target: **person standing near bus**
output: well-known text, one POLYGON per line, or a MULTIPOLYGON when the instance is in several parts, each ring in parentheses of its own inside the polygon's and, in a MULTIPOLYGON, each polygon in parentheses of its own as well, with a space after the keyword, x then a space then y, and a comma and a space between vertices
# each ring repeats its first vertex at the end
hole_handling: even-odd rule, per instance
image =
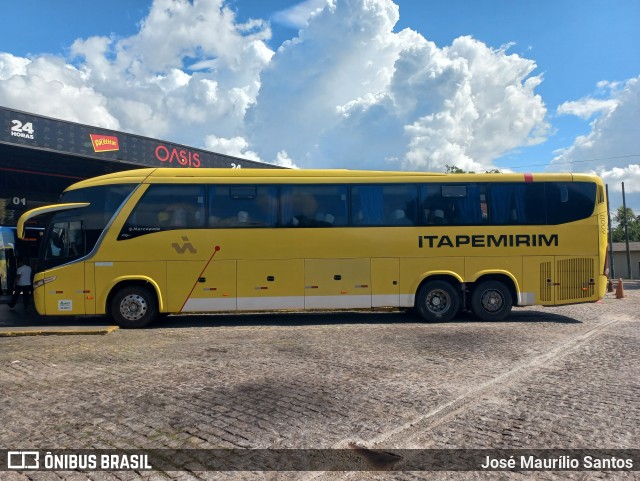
POLYGON ((21 258, 18 262, 18 267, 16 273, 16 278, 12 300, 8 303, 10 308, 14 308, 21 292, 23 296, 24 308, 26 309, 29 305, 33 289, 32 286, 32 271, 30 266, 21 258))

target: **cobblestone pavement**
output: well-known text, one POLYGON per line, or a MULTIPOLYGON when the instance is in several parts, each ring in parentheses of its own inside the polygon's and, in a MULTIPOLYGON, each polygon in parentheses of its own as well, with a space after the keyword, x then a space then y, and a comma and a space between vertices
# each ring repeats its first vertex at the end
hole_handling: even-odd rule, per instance
MULTIPOLYGON (((640 448, 640 283, 626 286, 627 299, 617 300, 609 293, 602 303, 550 308, 517 308, 505 322, 482 323, 464 315, 449 323, 425 324, 404 313, 343 313, 212 316, 174 316, 148 330, 121 330, 105 336, 0 338, 0 449, 160 448, 320 448, 345 447, 349 440, 372 448, 640 448)), ((416 472, 219 473, 215 472, 4 472, 0 472, 0 480, 271 479, 357 480, 362 479, 522 479, 534 475, 538 479, 636 479, 640 472, 538 472, 534 473, 416 472)))

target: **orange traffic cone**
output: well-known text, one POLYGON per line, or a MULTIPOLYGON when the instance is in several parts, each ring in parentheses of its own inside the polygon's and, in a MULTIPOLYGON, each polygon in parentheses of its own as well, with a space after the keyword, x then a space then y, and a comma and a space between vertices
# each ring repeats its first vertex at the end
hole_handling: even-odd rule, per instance
POLYGON ((607 288, 607 292, 611 293, 615 292, 614 291, 613 283, 611 278, 608 279, 607 288))
POLYGON ((621 278, 619 278, 618 283, 616 289, 616 299, 620 299, 624 298, 624 296, 623 283, 621 278))

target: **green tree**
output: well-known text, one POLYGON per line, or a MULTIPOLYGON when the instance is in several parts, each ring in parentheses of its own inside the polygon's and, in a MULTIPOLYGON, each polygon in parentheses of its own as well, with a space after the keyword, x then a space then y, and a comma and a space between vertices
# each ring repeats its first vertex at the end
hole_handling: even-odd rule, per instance
MULTIPOLYGON (((447 165, 449 164, 445 165, 445 173, 449 174, 450 173, 468 173, 472 174, 476 172, 472 171, 466 171, 454 165, 447 165)), ((499 169, 493 169, 485 171, 485 173, 501 173, 499 169)))
POLYGON ((627 225, 629 237, 629 241, 640 241, 640 216, 635 215, 632 209, 628 208, 625 210, 621 205, 612 216, 613 223, 617 224, 612 230, 612 236, 613 242, 625 242, 625 231, 624 226, 627 225))
MULTIPOLYGON (((449 164, 445 165, 445 173, 449 174, 462 173, 467 173, 464 170, 454 165, 447 165, 449 164)), ((474 172, 469 172, 472 173, 474 172)))

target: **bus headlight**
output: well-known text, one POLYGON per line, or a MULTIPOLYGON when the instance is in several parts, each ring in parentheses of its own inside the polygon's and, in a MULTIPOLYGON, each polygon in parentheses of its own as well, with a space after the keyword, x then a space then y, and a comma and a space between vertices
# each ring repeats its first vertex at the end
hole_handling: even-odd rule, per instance
POLYGON ((34 281, 33 288, 35 289, 51 282, 55 280, 57 276, 49 276, 51 277, 42 278, 44 279, 34 281))

